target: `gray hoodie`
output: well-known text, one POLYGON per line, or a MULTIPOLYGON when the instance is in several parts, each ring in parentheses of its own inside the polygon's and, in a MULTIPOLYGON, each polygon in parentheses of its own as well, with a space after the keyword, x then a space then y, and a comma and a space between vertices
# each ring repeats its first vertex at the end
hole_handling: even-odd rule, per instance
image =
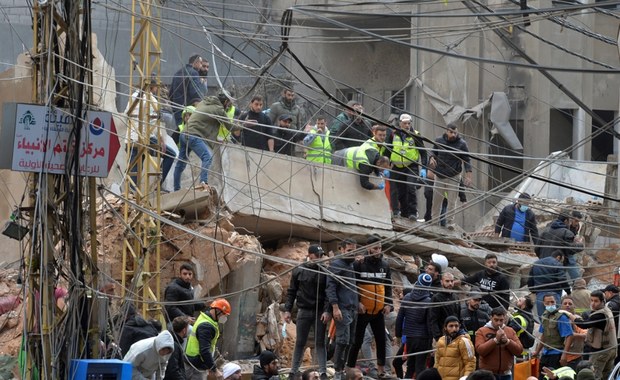
POLYGON ((155 379, 159 380, 163 378, 168 360, 174 350, 174 341, 172 336, 169 331, 163 331, 155 337, 144 339, 133 344, 123 359, 123 361, 129 362, 133 365, 132 376, 132 380, 151 380, 154 374, 156 375, 155 379), (158 351, 163 348, 170 348, 172 351, 167 355, 161 356, 158 351))

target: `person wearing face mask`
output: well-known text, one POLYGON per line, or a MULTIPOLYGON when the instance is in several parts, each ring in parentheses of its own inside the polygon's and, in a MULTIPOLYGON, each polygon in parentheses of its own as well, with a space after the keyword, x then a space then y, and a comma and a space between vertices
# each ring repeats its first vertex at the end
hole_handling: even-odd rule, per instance
POLYGON ((379 379, 386 377, 385 369, 386 353, 385 315, 393 311, 392 300, 392 283, 390 267, 383 257, 381 239, 378 235, 371 235, 367 240, 367 253, 362 261, 356 261, 353 266, 359 291, 358 317, 355 332, 354 342, 349 352, 347 363, 347 367, 355 367, 359 351, 363 343, 366 327, 370 325, 375 339, 377 355, 377 367, 379 379))
MULTIPOLYGON (((570 319, 564 314, 559 312, 557 305, 556 296, 554 293, 546 293, 543 298, 543 303, 545 310, 543 314, 539 332, 542 334, 541 338, 534 353, 534 357, 540 355, 540 368, 546 367, 555 369, 568 365, 568 359, 567 354, 570 350, 573 338, 573 331, 570 319)), ((544 380, 544 373, 541 373, 539 379, 544 380)))
POLYGON ((296 300, 298 310, 296 322, 296 339, 289 378, 293 380, 298 373, 309 333, 313 326, 314 336, 316 358, 318 363, 321 380, 326 380, 326 353, 325 340, 326 324, 332 319, 328 312, 329 304, 326 300, 326 277, 317 262, 325 253, 320 245, 313 244, 309 246, 307 258, 307 262, 293 270, 284 308, 285 312, 283 316, 285 323, 292 323, 291 313, 296 300))
POLYGON ((353 264, 357 247, 357 242, 353 239, 345 239, 339 243, 336 258, 332 261, 328 271, 329 275, 326 286, 326 293, 327 299, 332 308, 332 313, 336 330, 335 345, 333 357, 334 368, 335 370, 334 380, 339 380, 344 379, 343 371, 349 348, 352 344, 357 317, 358 295, 356 291, 356 282, 353 264))
POLYGON ((188 380, 202 380, 207 378, 206 370, 218 380, 223 380, 223 376, 216 365, 214 355, 217 342, 220 335, 220 331, 219 324, 224 324, 231 312, 231 307, 229 302, 221 297, 213 301, 210 305, 208 311, 200 313, 194 324, 189 336, 185 351, 188 362, 186 369, 186 375, 188 380))
POLYGON ((163 331, 156 336, 141 340, 133 344, 122 360, 132 364, 132 380, 152 379, 154 377, 158 379, 162 379, 166 371, 166 367, 169 359, 174 351, 174 341, 173 337, 169 331, 163 331))
POLYGON ((505 206, 500 213, 495 224, 495 232, 500 237, 511 238, 519 242, 528 242, 531 240, 533 244, 537 244, 538 238, 538 231, 535 214, 527 204, 531 198, 529 194, 521 193, 515 203, 505 206))

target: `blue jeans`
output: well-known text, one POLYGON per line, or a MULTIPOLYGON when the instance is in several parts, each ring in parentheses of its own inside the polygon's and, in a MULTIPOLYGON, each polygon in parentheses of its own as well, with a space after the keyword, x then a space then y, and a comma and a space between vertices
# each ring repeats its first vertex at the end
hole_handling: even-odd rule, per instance
MULTIPOLYGON (((165 151, 161 153, 162 162, 161 165, 162 176, 161 181, 163 184, 171 168, 173 163, 176 156, 174 149, 166 145, 165 147, 165 151)), ((132 146, 130 157, 130 163, 129 172, 132 173, 137 171, 138 162, 137 161, 138 149, 132 146)), ((152 135, 149 140, 150 145, 159 145, 158 139, 152 135)), ((155 156, 156 152, 149 147, 148 151, 150 155, 155 156)), ((137 181, 137 175, 131 175, 131 178, 135 185, 137 181)))
POLYGON ((502 375, 498 374, 494 374, 495 379, 498 380, 511 380, 513 379, 513 375, 511 374, 504 374, 502 375))
POLYGON ((580 278, 581 277, 580 272, 580 268, 576 261, 575 254, 568 254, 567 256, 566 254, 564 261, 564 265, 566 268, 567 275, 569 282, 572 286, 572 282, 576 279, 580 278))
POLYGON ((208 183, 208 173, 212 160, 212 152, 207 143, 202 139, 196 136, 185 134, 180 135, 180 149, 177 163, 176 164, 174 174, 174 190, 177 191, 181 189, 181 176, 187 165, 189 153, 193 151, 202 161, 200 177, 200 181, 204 183, 208 183))
POLYGON ((542 321, 541 317, 545 309, 543 302, 544 295, 548 293, 553 293, 556 301, 556 306, 557 304, 559 309, 561 294, 561 290, 560 292, 554 291, 540 291, 536 293, 536 306, 538 317, 538 321, 540 322, 542 321))
POLYGON ((301 364, 302 359, 308 336, 312 326, 314 326, 315 340, 315 355, 318 365, 319 374, 326 373, 326 356, 327 356, 325 343, 326 325, 320 319, 322 312, 321 307, 319 310, 309 309, 303 309, 299 308, 296 321, 296 330, 297 334, 291 368, 291 373, 297 373, 301 364))

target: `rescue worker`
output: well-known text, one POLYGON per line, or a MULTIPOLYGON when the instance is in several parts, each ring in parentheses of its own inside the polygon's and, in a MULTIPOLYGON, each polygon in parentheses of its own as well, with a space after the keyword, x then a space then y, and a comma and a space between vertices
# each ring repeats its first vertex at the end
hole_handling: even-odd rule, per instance
POLYGON ((533 336, 534 322, 532 311, 534 306, 530 297, 520 297, 516 303, 516 310, 512 313, 512 317, 508 323, 508 324, 516 333, 524 349, 521 356, 526 356, 528 352, 529 348, 531 348, 535 342, 535 337, 533 336))
MULTIPOLYGON (((238 143, 240 142, 234 137, 236 132, 237 137, 239 136, 240 128, 234 125, 230 130, 224 123, 220 123, 217 136, 216 138, 218 142, 231 143, 231 142, 238 143)), ((230 122, 233 123, 235 118, 241 115, 239 111, 230 100, 225 107, 225 112, 230 122)))
POLYGON ((390 165, 390 161, 387 157, 380 155, 376 149, 367 147, 359 146, 336 151, 332 157, 333 164, 348 167, 346 168, 354 169, 359 173, 360 185, 367 190, 383 190, 385 187, 384 179, 377 184, 370 183, 370 174, 374 173, 378 176, 383 177, 388 171, 390 165))
POLYGON ((393 215, 417 220, 418 216, 417 197, 417 192, 420 182, 420 164, 425 166, 427 162, 427 157, 426 150, 418 148, 425 148, 419 132, 411 128, 412 117, 407 114, 401 114, 400 117, 399 129, 395 130, 389 139, 388 144, 391 148, 391 152, 390 159, 393 164, 393 168, 390 176, 391 185, 390 190, 391 203, 393 215))
POLYGON ((218 339, 220 335, 219 323, 224 324, 231 311, 231 307, 229 302, 222 298, 218 298, 211 303, 207 311, 200 312, 199 316, 196 320, 190 333, 185 350, 188 362, 186 369, 187 380, 202 380, 206 379, 206 371, 209 371, 211 375, 215 376, 217 380, 222 380, 223 376, 216 365, 214 355, 218 339))
POLYGON ((196 108, 195 106, 187 106, 183 109, 182 114, 182 123, 178 125, 178 129, 179 133, 182 133, 186 128, 189 119, 194 112, 195 112, 196 108))
POLYGON ((361 146, 367 148, 373 148, 378 151, 380 155, 386 155, 387 149, 386 150, 387 127, 383 125, 377 125, 373 125, 371 129, 373 136, 365 141, 361 146))
POLYGON ((316 123, 315 127, 311 128, 307 136, 303 140, 303 145, 307 147, 306 160, 317 163, 330 164, 332 163, 332 148, 330 140, 330 131, 327 129, 325 117, 320 115, 316 119, 316 123))

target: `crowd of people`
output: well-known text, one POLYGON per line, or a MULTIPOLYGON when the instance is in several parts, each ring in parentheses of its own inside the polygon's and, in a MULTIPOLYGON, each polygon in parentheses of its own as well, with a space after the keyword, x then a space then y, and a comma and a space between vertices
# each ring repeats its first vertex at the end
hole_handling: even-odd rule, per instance
MULTIPOLYGON (((206 77, 208 62, 198 55, 193 55, 185 66, 176 72, 169 88, 168 100, 172 113, 173 134, 169 139, 161 133, 149 135, 149 153, 154 156, 158 151, 162 158, 162 184, 176 159, 173 174, 175 191, 180 189, 182 176, 192 151, 201 161, 200 184, 208 187, 209 173, 215 150, 223 144, 239 144, 247 147, 303 158, 313 163, 341 165, 358 172, 361 187, 368 190, 383 190, 387 180, 391 183, 390 196, 393 215, 418 220, 417 190, 424 185, 427 208, 423 218, 428 221, 441 214, 448 218, 441 221, 442 225, 451 225, 457 194, 463 202, 463 187, 472 186, 472 170, 467 143, 459 136, 457 124, 448 124, 444 134, 433 141, 423 138, 420 133, 412 128, 412 117, 406 113, 399 116, 397 125, 382 123, 371 124, 365 114, 361 103, 354 100, 348 102, 341 113, 337 115, 329 125, 326 117, 320 114, 307 119, 296 101, 296 94, 291 88, 283 88, 280 99, 266 108, 261 95, 252 96, 246 109, 242 111, 234 105, 232 97, 223 89, 215 96, 207 96, 206 77), (371 182, 373 175, 380 178, 371 182)), ((153 82, 148 91, 135 91, 125 113, 134 124, 129 130, 130 174, 135 188, 139 164, 137 157, 139 123, 138 102, 142 102, 142 108, 149 111, 149 120, 160 118, 157 82, 153 82)))
MULTIPOLYGON (((575 256, 584 249, 583 238, 578 235, 582 214, 575 210, 562 211, 551 224, 539 232, 530 196, 522 194, 500 211, 494 230, 498 236, 535 244, 538 259, 533 265, 527 282, 530 295, 512 300, 513 290, 494 253, 485 256, 484 269, 458 280, 448 269, 446 257, 436 256, 410 286, 404 289, 399 309, 395 310, 390 266, 383 256, 382 238, 372 235, 361 248, 353 238, 341 241, 334 256, 328 259, 320 245, 310 245, 307 261, 294 269, 283 307, 283 321, 296 321, 297 332, 289 379, 326 380, 329 359, 335 371, 334 380, 359 380, 363 375, 359 363, 366 363, 378 380, 391 377, 425 379, 513 379, 514 363, 531 355, 541 357, 540 379, 574 378, 591 370, 593 379, 605 379, 615 362, 620 302, 618 287, 609 284, 603 291, 588 292, 575 256), (311 331, 313 335, 316 366, 301 373, 302 357, 311 331), (395 320, 392 332, 386 325, 386 317, 395 320), (470 288, 465 294, 454 289, 465 286, 470 288), (375 354, 367 354, 374 339, 375 354), (395 342, 399 347, 395 354, 392 349, 395 342), (365 360, 358 360, 361 351, 365 360)), ((418 189, 425 186, 426 209, 424 220, 450 227, 457 198, 464 202, 463 188, 472 186, 472 170, 467 143, 460 137, 457 126, 451 123, 427 150, 424 138, 412 126, 412 116, 402 113, 396 126, 369 123, 359 102, 351 100, 329 126, 325 117, 319 114, 308 123, 295 101, 296 93, 285 87, 281 99, 266 110, 261 95, 252 96, 247 110, 241 113, 226 92, 206 97, 206 73, 209 64, 199 56, 192 56, 187 64, 175 74, 170 94, 176 133, 160 147, 162 155, 162 182, 171 169, 175 156, 174 189, 178 190, 191 151, 201 159, 200 182, 207 187, 213 152, 223 144, 235 144, 292 156, 302 156, 311 163, 339 165, 358 171, 362 189, 382 191, 390 180, 390 204, 394 216, 418 220, 418 189)), ((165 288, 166 329, 142 318, 129 306, 118 348, 120 356, 134 365, 134 378, 205 379, 208 373, 219 379, 240 379, 240 366, 231 362, 219 368, 215 359, 221 326, 231 313, 231 304, 221 297, 207 305, 196 301, 192 285, 194 267, 185 263, 176 279, 165 288)), ((252 379, 263 380, 279 375, 279 360, 273 352, 263 351, 252 379)), ((131 96, 148 104, 147 109, 158 101, 150 96, 158 90, 153 86, 148 93, 136 92, 131 96)), ((131 148, 131 168, 139 165, 135 143, 131 148)), ((139 114, 129 105, 127 115, 135 120, 139 114)), ((150 135, 151 145, 165 140, 161 136, 150 135)), ((113 343, 107 335, 103 342, 113 343)))
MULTIPOLYGON (((346 239, 339 243, 337 252, 327 255, 319 244, 310 244, 306 261, 294 268, 282 307, 282 320, 286 323, 295 322, 297 331, 289 376, 289 380, 309 379, 326 380, 330 359, 335 372, 334 380, 357 379, 365 374, 376 379, 394 378, 419 379, 432 375, 437 379, 457 380, 481 370, 488 371, 495 380, 512 380, 515 363, 536 356, 540 361, 539 380, 568 377, 574 379, 581 368, 592 369, 592 379, 606 379, 616 362, 617 334, 620 315, 620 290, 614 284, 590 293, 583 277, 569 283, 560 250, 534 263, 529 275, 529 295, 515 298, 517 289, 511 289, 507 275, 499 268, 497 255, 490 253, 485 257, 483 269, 457 280, 445 256, 435 253, 413 283, 405 284, 400 300, 395 302, 391 269, 383 254, 382 238, 372 234, 361 248, 354 239, 346 239), (316 365, 302 372, 302 360, 311 332, 316 365), (369 353, 374 340, 374 353, 369 353)), ((187 263, 180 266, 179 275, 165 287, 164 300, 167 329, 154 321, 145 321, 130 304, 119 343, 120 358, 133 363, 134 379, 151 378, 154 374, 164 379, 205 379, 209 373, 217 379, 225 379, 241 371, 237 364, 229 363, 220 369, 216 360, 220 329, 231 313, 231 305, 225 298, 217 298, 207 305, 197 300, 192 286, 194 267, 187 263)), ((254 369, 253 380, 266 380, 279 374, 279 360, 274 352, 263 351, 254 369)))

